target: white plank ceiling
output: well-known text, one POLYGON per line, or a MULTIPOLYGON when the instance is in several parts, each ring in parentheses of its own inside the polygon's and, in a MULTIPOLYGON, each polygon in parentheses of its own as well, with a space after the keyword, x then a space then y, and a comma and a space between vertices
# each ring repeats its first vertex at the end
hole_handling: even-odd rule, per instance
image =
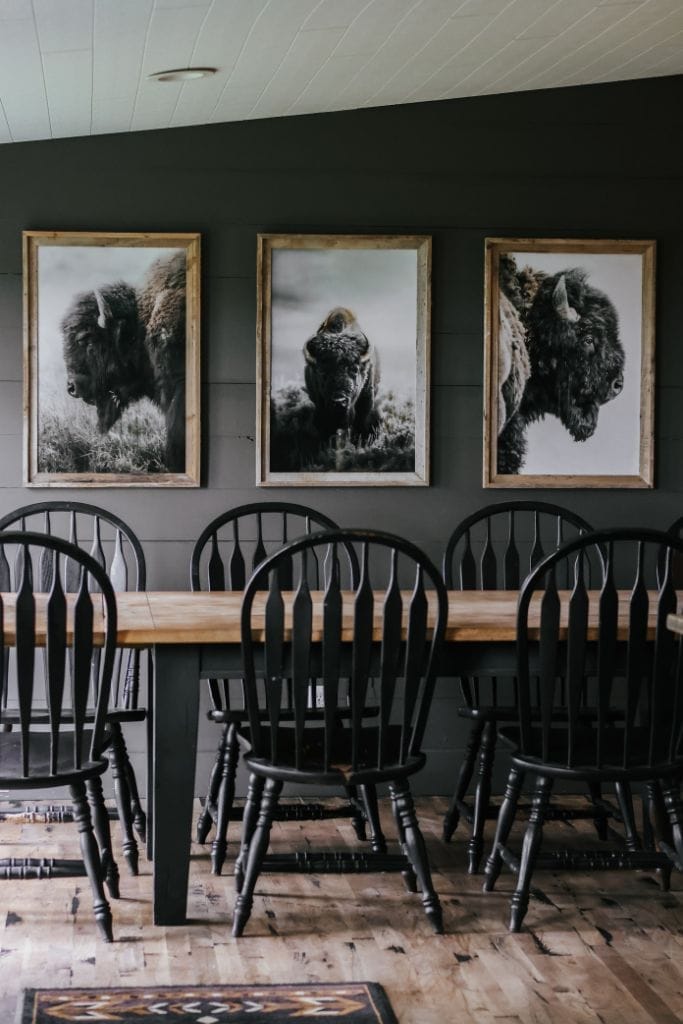
POLYGON ((601 82, 683 73, 683 0, 0 0, 0 141, 8 142, 201 124, 601 82), (187 66, 217 67, 215 77, 190 82, 161 84, 147 79, 152 72, 187 66))

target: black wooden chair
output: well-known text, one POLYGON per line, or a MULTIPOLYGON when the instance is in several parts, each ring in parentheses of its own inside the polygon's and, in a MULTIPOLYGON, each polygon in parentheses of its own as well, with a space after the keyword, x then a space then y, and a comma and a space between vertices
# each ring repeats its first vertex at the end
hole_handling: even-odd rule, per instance
MULTIPOLYGON (((471 590, 518 590, 521 580, 546 554, 577 534, 590 531, 592 527, 580 516, 558 505, 535 501, 516 500, 489 505, 468 516, 456 527, 447 543, 443 563, 444 578, 448 589, 471 590)), ((462 816, 472 825, 468 849, 469 873, 477 873, 481 861, 485 821, 490 813, 491 784, 496 744, 496 727, 499 722, 516 720, 516 687, 513 679, 485 678, 461 678, 461 689, 464 702, 458 713, 472 723, 454 794, 443 824, 443 839, 449 842, 462 816), (473 807, 465 801, 478 757, 479 761, 473 807)))
MULTIPOLYGON (((656 811, 650 787, 646 787, 645 793, 643 797, 643 840, 647 848, 652 848, 655 840, 653 824, 656 811)), ((672 558, 672 574, 674 586, 678 589, 683 589, 683 554, 674 551, 672 558)), ((666 531, 676 537, 683 537, 683 515, 672 522, 666 531)), ((663 578, 665 563, 665 552, 661 551, 657 567, 657 584, 663 578)))
POLYGON ((3 675, 0 724, 10 724, 13 729, 0 731, 0 788, 11 793, 68 787, 77 821, 83 862, 11 858, 0 861, 0 878, 55 877, 87 874, 92 889, 96 922, 105 941, 112 941, 112 916, 103 888, 103 877, 116 883, 108 820, 103 797, 101 777, 108 767, 104 752, 107 741, 107 713, 115 655, 117 621, 115 595, 105 572, 89 555, 61 539, 28 532, 0 532, 0 567, 3 581, 0 590, 0 640, 4 662, 8 651, 3 632, 15 648, 17 711, 6 718, 7 673, 3 675), (36 648, 41 638, 38 618, 43 607, 46 621, 43 636, 46 692, 34 684, 36 648), (13 601, 7 599, 10 557, 18 565, 13 601), (71 602, 65 593, 64 575, 79 579, 71 602), (92 688, 97 690, 93 716, 88 715, 92 688), (95 646, 96 634, 103 634, 101 646, 95 646))
POLYGON ((675 536, 679 536, 683 535, 683 516, 680 516, 670 525, 667 531, 675 536))
MULTIPOLYGON (((197 540, 191 556, 191 585, 193 590, 243 590, 249 573, 262 563, 268 555, 295 537, 320 529, 337 529, 336 523, 321 513, 302 505, 281 501, 271 501, 243 505, 227 511, 210 522, 197 540)), ((215 830, 211 856, 213 874, 220 874, 226 857, 229 820, 242 820, 242 808, 234 808, 235 780, 239 753, 237 734, 246 717, 241 680, 209 679, 210 704, 209 719, 224 726, 208 784, 206 798, 197 823, 197 842, 205 842, 214 823, 215 830)), ((354 786, 346 785, 348 804, 340 807, 325 806, 319 803, 290 803, 281 805, 278 813, 281 820, 303 820, 350 816, 358 838, 365 840, 365 819, 370 824, 372 849, 380 853, 387 847, 380 825, 375 787, 364 788, 358 793, 354 786)), ((292 584, 291 562, 282 562, 281 579, 283 590, 292 584)), ((317 563, 314 584, 322 590, 324 575, 324 565, 317 563)), ((347 554, 352 569, 357 575, 358 567, 354 549, 349 547, 347 554)), ((316 699, 316 686, 312 680, 309 697, 313 703, 316 699)))
MULTIPOLYGON (((146 568, 144 554, 139 540, 130 528, 117 516, 97 506, 73 501, 53 500, 31 504, 15 510, 0 518, 0 531, 8 529, 34 530, 45 535, 61 537, 88 551, 100 567, 106 571, 115 591, 144 590, 146 585, 146 568)), ((139 704, 141 651, 119 649, 116 654, 110 705, 107 717, 107 742, 111 765, 115 799, 123 837, 123 853, 131 873, 137 876, 139 855, 134 829, 144 843, 146 835, 146 816, 141 805, 136 777, 128 755, 122 725, 146 720, 147 710, 139 704)), ((74 593, 80 585, 79 569, 69 561, 64 585, 67 593, 74 593)), ((12 728, 12 710, 8 705, 5 710, 6 728, 12 728)), ((94 704, 87 712, 90 720, 94 713, 94 704)), ((148 673, 152 670, 148 658, 148 673)))
POLYGON ((501 728, 500 736, 513 746, 512 763, 493 847, 485 869, 484 891, 493 889, 503 861, 519 875, 511 907, 510 930, 519 931, 527 910, 534 867, 603 868, 658 868, 666 890, 673 865, 683 871, 683 806, 677 781, 683 769, 683 646, 666 625, 667 614, 676 611, 677 598, 672 576, 672 554, 683 552, 683 540, 655 530, 623 528, 595 532, 573 540, 543 560, 526 579, 520 593, 517 621, 518 724, 501 728), (543 859, 539 855, 548 804, 556 780, 630 787, 646 782, 653 797, 660 851, 636 849, 560 851, 543 859), (533 803, 520 860, 506 847, 525 775, 535 776, 533 803), (586 558, 598 544, 605 554, 598 607, 589 610, 586 580, 586 558), (561 624, 558 574, 570 565, 574 578, 566 626, 561 624), (655 578, 663 549, 666 557, 652 609, 646 583, 655 578), (538 679, 541 716, 533 712, 538 679), (618 588, 630 591, 619 610, 618 588), (531 623, 530 608, 533 597, 537 602, 531 623), (648 619, 654 636, 648 636, 648 619))
MULTIPOLYGON (((678 589, 683 588, 683 557, 675 554, 673 564, 673 573, 674 583, 678 589)), ((667 531, 669 533, 676 537, 683 537, 683 515, 672 522, 667 531)))
POLYGON ((237 894, 232 935, 241 935, 251 912, 254 891, 263 863, 271 870, 345 871, 400 870, 413 892, 419 879, 424 909, 436 933, 442 932, 441 908, 432 883, 425 845, 418 824, 407 778, 424 767, 423 740, 448 613, 447 593, 438 571, 416 546, 390 534, 361 530, 333 530, 302 537, 272 555, 254 572, 245 589, 241 617, 244 680, 249 733, 243 742, 250 781, 243 822, 242 847, 235 870, 237 894), (308 853, 265 857, 283 783, 323 786, 388 784, 403 855, 372 853, 308 853), (321 614, 313 612, 310 583, 314 561, 330 558, 321 614), (340 552, 350 543, 360 550, 361 573, 357 585, 345 575, 340 552), (290 611, 285 612, 281 572, 294 564, 296 587, 290 611), (312 706, 308 696, 311 677, 319 680, 322 706, 312 706), (292 714, 282 713, 289 679, 292 687, 292 714), (370 684, 373 676, 378 680, 376 700, 370 684), (431 607, 433 629, 428 622, 431 607))

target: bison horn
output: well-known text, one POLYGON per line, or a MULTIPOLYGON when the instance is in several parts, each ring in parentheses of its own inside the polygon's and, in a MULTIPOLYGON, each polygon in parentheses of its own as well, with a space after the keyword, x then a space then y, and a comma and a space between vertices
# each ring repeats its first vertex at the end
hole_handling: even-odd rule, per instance
POLYGON ((363 335, 363 340, 365 346, 360 356, 360 362, 365 363, 369 361, 371 356, 370 344, 369 341, 365 335, 363 335))
POLYGON ((317 362, 315 358, 309 349, 309 342, 313 339, 309 339, 304 345, 303 351, 307 363, 313 365, 317 362))
POLYGON ((570 322, 577 322, 580 318, 578 312, 572 307, 569 304, 566 286, 565 274, 562 274, 559 279, 553 291, 553 302, 554 308, 560 319, 566 320, 570 322))
POLYGON ((112 316, 110 307, 104 299, 102 294, 98 289, 94 289, 94 295, 97 303, 98 311, 98 316, 97 323, 100 328, 105 328, 107 322, 112 316))

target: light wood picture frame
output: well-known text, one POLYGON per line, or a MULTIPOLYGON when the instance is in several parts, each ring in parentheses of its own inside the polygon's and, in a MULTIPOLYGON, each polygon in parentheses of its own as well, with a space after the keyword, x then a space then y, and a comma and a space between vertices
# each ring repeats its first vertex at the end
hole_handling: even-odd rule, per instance
POLYGON ((200 235, 196 233, 160 233, 24 231, 23 236, 24 364, 24 485, 31 487, 196 487, 200 485, 200 235))
POLYGON ((652 488, 654 484, 654 374, 656 242, 649 240, 489 238, 485 239, 484 449, 483 454, 483 485, 488 488, 652 488))
POLYGON ((427 236, 259 234, 257 258, 257 486, 425 486, 429 484, 430 338, 431 294, 431 238, 427 236))

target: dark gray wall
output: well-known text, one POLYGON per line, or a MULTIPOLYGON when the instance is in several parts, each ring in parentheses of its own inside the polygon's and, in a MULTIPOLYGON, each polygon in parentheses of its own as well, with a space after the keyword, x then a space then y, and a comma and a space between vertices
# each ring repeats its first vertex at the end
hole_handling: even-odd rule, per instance
MULTIPOLYGON (((26 501, 59 495, 21 487, 21 229, 164 231, 202 232, 203 278, 202 371, 204 486, 201 490, 97 490, 72 492, 73 497, 103 504, 128 520, 144 542, 152 589, 185 587, 191 542, 207 521, 222 509, 250 500, 278 496, 307 502, 347 525, 374 524, 412 537, 438 559, 445 538, 457 520, 481 504, 508 495, 481 489, 483 241, 487 235, 657 239, 658 247, 657 296, 656 487, 655 491, 565 491, 550 494, 598 525, 645 522, 663 526, 683 512, 683 350, 680 325, 683 270, 682 159, 683 77, 207 127, 2 146, 0 159, 0 515, 26 501), (433 235, 432 487, 428 489, 319 489, 264 491, 255 489, 255 250, 257 231, 423 233, 433 235)), ((463 730, 454 717, 453 687, 442 683, 429 768, 423 779, 426 790, 448 791, 463 730)), ((203 765, 210 757, 215 733, 202 727, 203 765)))

